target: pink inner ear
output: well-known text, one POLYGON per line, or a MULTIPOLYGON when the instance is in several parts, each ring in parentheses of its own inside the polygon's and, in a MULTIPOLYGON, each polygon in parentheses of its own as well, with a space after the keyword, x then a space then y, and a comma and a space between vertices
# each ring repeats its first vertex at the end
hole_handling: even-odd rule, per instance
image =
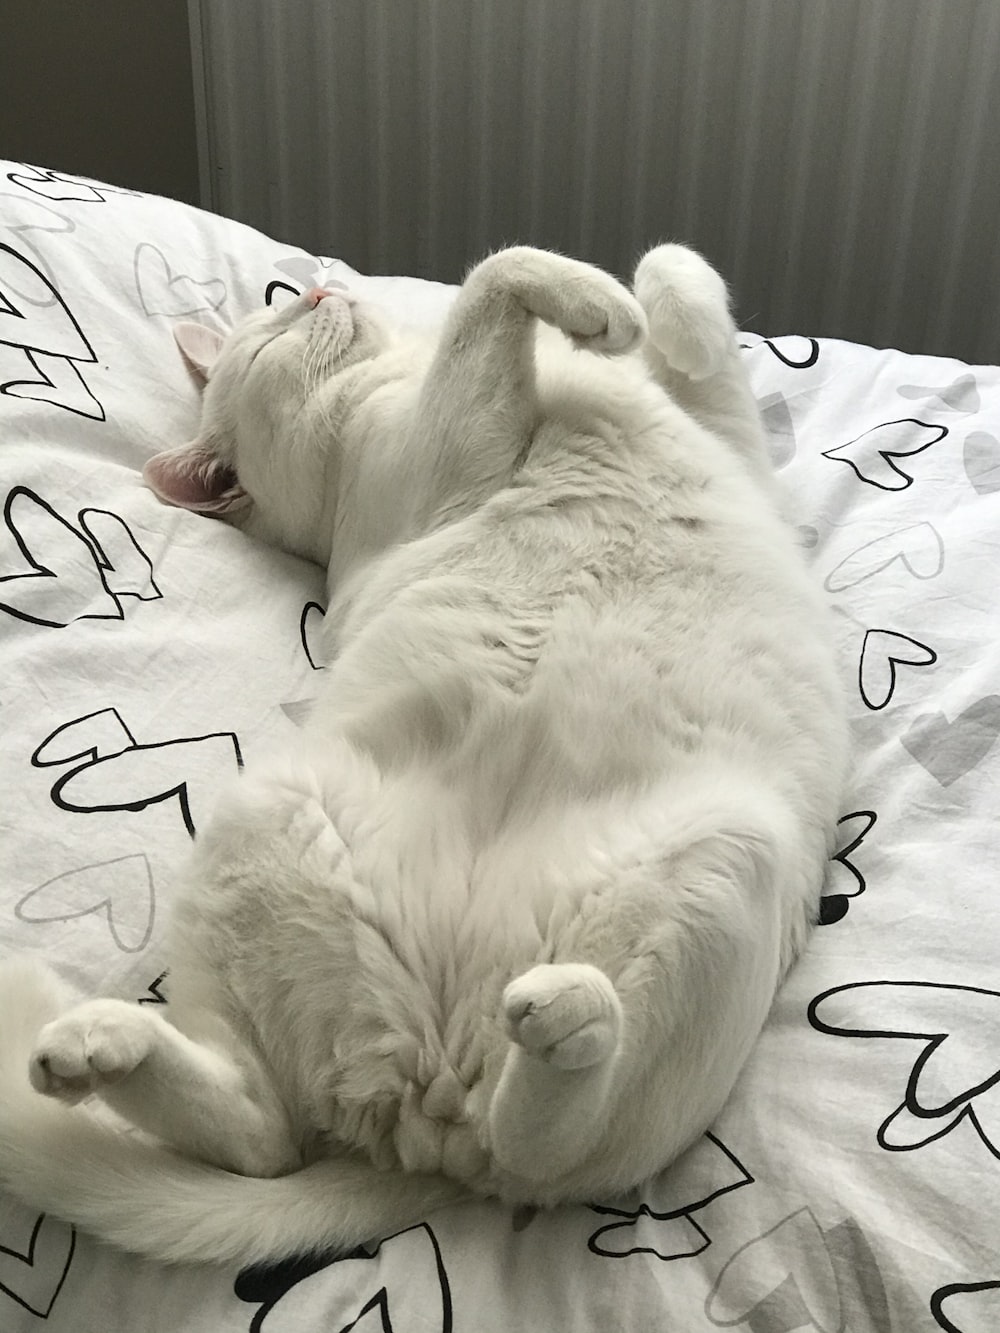
POLYGON ((191 444, 155 455, 146 464, 143 470, 144 482, 166 503, 201 513, 223 515, 248 504, 250 500, 231 469, 221 462, 208 446, 198 440, 191 444))
POLYGON ((176 343, 188 365, 204 383, 207 379, 211 368, 218 356, 225 339, 224 335, 215 329, 190 322, 184 322, 175 326, 173 332, 176 343))

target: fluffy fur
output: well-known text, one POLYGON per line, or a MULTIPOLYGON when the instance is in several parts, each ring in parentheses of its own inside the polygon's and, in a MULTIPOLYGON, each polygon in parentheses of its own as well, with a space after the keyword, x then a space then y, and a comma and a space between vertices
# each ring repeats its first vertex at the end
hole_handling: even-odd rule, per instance
POLYGON ((179 884, 169 940, 170 1006, 162 1013, 109 998, 75 1003, 52 974, 21 960, 0 971, 0 1178, 19 1195, 120 1245, 163 1260, 259 1260, 326 1245, 351 1246, 469 1192, 543 1205, 606 1196, 641 1183, 693 1142, 721 1108, 814 917, 839 802, 846 742, 825 611, 779 509, 721 278, 692 251, 665 245, 641 261, 632 294, 598 269, 525 247, 495 253, 471 272, 436 343, 401 341, 348 294, 313 291, 283 311, 255 314, 224 340, 190 327, 178 335, 189 360, 207 374, 199 439, 149 462, 146 480, 169 502, 228 517, 251 533, 330 567, 329 629, 336 652, 304 741, 285 757, 249 771, 224 798, 179 884))

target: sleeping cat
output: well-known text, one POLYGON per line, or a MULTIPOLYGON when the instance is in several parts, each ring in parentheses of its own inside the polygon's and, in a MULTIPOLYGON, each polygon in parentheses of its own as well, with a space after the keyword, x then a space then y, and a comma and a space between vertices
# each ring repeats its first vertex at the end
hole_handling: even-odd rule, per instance
POLYGON ((145 478, 165 501, 215 515, 329 568, 331 642, 337 652, 303 740, 240 778, 198 840, 177 892, 169 942, 170 1004, 165 1014, 111 998, 77 1002, 38 964, 14 960, 0 972, 0 1180, 25 1199, 119 1245, 165 1261, 257 1261, 326 1246, 352 1246, 470 1193, 541 1205, 610 1196, 645 1181, 687 1148, 720 1111, 814 918, 840 799, 846 731, 824 606, 782 516, 720 277, 691 250, 663 245, 640 262, 632 294, 602 271, 557 255, 518 247, 493 254, 470 273, 437 340, 404 340, 349 293, 313 290, 283 310, 256 313, 225 338, 189 325, 177 337, 206 380, 199 438, 149 461, 145 478))

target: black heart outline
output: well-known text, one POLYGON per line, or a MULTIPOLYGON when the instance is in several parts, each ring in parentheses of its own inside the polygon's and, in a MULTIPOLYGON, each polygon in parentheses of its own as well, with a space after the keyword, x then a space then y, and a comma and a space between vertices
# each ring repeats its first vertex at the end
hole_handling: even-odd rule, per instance
MULTIPOLYGON (((2 336, 3 329, 0 325, 0 343, 28 353, 36 353, 88 364, 97 364, 97 355, 78 322, 54 285, 38 266, 11 245, 0 241, 0 250, 10 255, 16 262, 30 269, 40 282, 51 294, 52 302, 60 307, 86 351, 85 355, 73 355, 29 342, 18 341, 2 336)), ((0 293, 4 313, 26 321, 23 311, 0 293)), ((0 390, 6 389, 6 383, 0 390)))
POLYGON ((161 985, 165 982, 169 974, 169 969, 160 973, 149 985, 146 993, 137 999, 137 1004, 149 1004, 166 1005, 169 1001, 160 989, 161 985))
POLYGON ((904 490, 913 484, 914 478, 895 465, 895 459, 912 457, 939 443, 950 433, 949 428, 937 423, 927 423, 914 418, 903 418, 887 422, 883 422, 844 444, 823 452, 821 456, 831 461, 844 463, 852 469, 860 481, 884 491, 895 492, 904 490), (876 450, 877 455, 885 462, 892 473, 901 478, 903 484, 896 486, 884 485, 866 474, 853 458, 840 456, 842 452, 863 441, 868 436, 892 426, 910 424, 939 433, 924 443, 910 448, 876 450))
POLYGON ((266 286, 265 297, 265 305, 271 307, 274 293, 278 290, 283 290, 289 293, 294 297, 300 296, 301 292, 287 283, 281 280, 273 280, 266 286))
POLYGON ((707 1232, 692 1216, 720 1197, 744 1186, 755 1183, 754 1177, 717 1135, 707 1131, 703 1137, 714 1144, 736 1169, 740 1178, 714 1189, 702 1198, 666 1211, 657 1211, 643 1201, 636 1210, 606 1205, 590 1205, 591 1211, 618 1219, 602 1226, 589 1237, 587 1245, 591 1253, 603 1258, 623 1259, 636 1254, 649 1254, 664 1262, 696 1256, 712 1245, 712 1239, 707 1232), (694 1249, 665 1255, 654 1247, 637 1245, 625 1251, 602 1248, 599 1241, 606 1234, 635 1224, 642 1216, 654 1221, 685 1220, 703 1242, 694 1249))
POLYGON ((84 613, 67 620, 48 619, 12 605, 0 596, 0 610, 26 622, 49 628, 65 628, 79 620, 124 620, 124 609, 121 598, 128 596, 143 601, 157 600, 164 596, 153 578, 153 565, 123 518, 110 510, 88 507, 80 510, 78 515, 79 529, 61 515, 55 508, 29 487, 17 484, 9 491, 3 510, 4 523, 14 540, 23 560, 31 567, 28 572, 0 576, 0 594, 4 585, 27 579, 60 578, 59 574, 34 556, 18 527, 12 512, 15 502, 22 497, 46 513, 84 546, 94 564, 96 577, 115 607, 114 611, 84 613), (147 567, 151 594, 131 591, 115 591, 110 578, 116 571, 108 556, 88 526, 88 516, 101 513, 120 525, 135 551, 147 567))
POLYGON ((84 393, 97 408, 96 413, 50 396, 9 392, 21 388, 54 389, 58 391, 63 387, 39 363, 39 357, 44 354, 25 351, 24 355, 39 378, 10 380, 0 385, 0 394, 27 401, 46 403, 90 420, 106 421, 106 415, 103 406, 90 389, 73 359, 60 356, 48 356, 48 360, 54 363, 64 362, 70 374, 74 375, 84 393))
MULTIPOLYGON (((250 1324, 249 1333, 263 1333, 264 1320, 298 1283, 345 1260, 374 1260, 385 1244, 412 1231, 425 1231, 432 1247, 440 1291, 442 1312, 441 1333, 453 1333, 453 1305, 449 1282, 439 1242, 432 1228, 426 1223, 421 1223, 384 1238, 372 1246, 362 1246, 343 1254, 315 1254, 302 1256, 274 1265, 255 1265, 240 1271, 234 1283, 234 1293, 239 1299, 248 1303, 261 1303, 250 1324)), ((393 1333, 387 1286, 383 1284, 357 1313, 351 1323, 340 1328, 339 1333, 350 1333, 363 1318, 374 1310, 379 1312, 384 1333, 393 1333)))
POLYGON ((797 361, 785 356, 771 339, 766 338, 762 341, 780 361, 786 366, 793 369, 808 369, 815 365, 819 359, 820 347, 818 341, 814 338, 807 339, 810 345, 810 353, 804 361, 797 361))
POLYGON ((1000 1281, 991 1280, 972 1283, 955 1283, 946 1285, 938 1289, 933 1293, 930 1304, 931 1313, 941 1328, 947 1333, 968 1333, 953 1322, 943 1309, 944 1302, 954 1295, 976 1293, 988 1290, 1000 1291, 1000 1281))
POLYGON ((864 820, 864 825, 847 844, 839 848, 829 859, 843 866, 853 877, 857 886, 853 892, 825 894, 820 899, 819 925, 835 924, 847 914, 850 901, 866 892, 867 882, 860 870, 847 858, 858 849, 877 822, 878 816, 874 810, 860 810, 847 813, 837 821, 838 829, 849 821, 860 819, 864 820))
POLYGON ((104 756, 121 753, 125 749, 135 747, 138 743, 116 708, 107 707, 64 723, 59 726, 40 743, 30 757, 30 764, 35 767, 51 767, 73 762, 78 759, 95 760, 104 756), (119 749, 107 750, 102 753, 94 746, 53 758, 41 758, 42 751, 65 731, 77 727, 93 718, 106 716, 113 717, 118 728, 125 738, 119 749))
MULTIPOLYGON (((34 380, 12 379, 0 383, 0 394, 30 401, 45 402, 89 419, 106 420, 104 408, 86 383, 76 363, 96 365, 98 357, 75 317, 54 285, 42 270, 23 254, 6 243, 0 242, 0 250, 10 255, 14 261, 28 268, 51 295, 50 305, 58 305, 86 352, 73 355, 3 337, 0 329, 0 343, 21 351, 39 378, 34 380), (49 397, 36 397, 26 393, 14 394, 11 390, 26 388, 59 388, 38 360, 44 356, 55 362, 64 362, 75 375, 87 396, 97 406, 96 414, 49 397)), ((25 314, 0 292, 0 310, 27 323, 25 314)), ((30 335, 30 331, 21 328, 20 332, 30 335)))
POLYGON ((12 183, 36 196, 55 202, 107 203, 104 193, 134 197, 142 197, 141 192, 113 186, 84 177, 76 177, 43 168, 27 163, 18 163, 24 170, 36 173, 33 177, 26 178, 16 172, 8 172, 7 177, 12 183), (89 190, 95 198, 81 198, 79 194, 61 195, 53 195, 33 188, 33 186, 49 183, 82 187, 89 190))
POLYGON ((308 643, 307 624, 310 612, 314 610, 319 611, 321 617, 325 617, 327 609, 315 600, 305 602, 300 618, 300 639, 303 650, 311 668, 315 671, 322 671, 327 669, 323 664, 317 665, 313 657, 308 643))
POLYGON ((875 1139, 886 1152, 910 1152, 944 1137, 965 1119, 969 1120, 983 1144, 995 1159, 1000 1160, 1000 1147, 992 1143, 977 1117, 973 1103, 975 1098, 1000 1083, 1000 1068, 979 1083, 964 1090, 940 1106, 930 1109, 921 1106, 916 1097, 916 1088, 921 1074, 931 1056, 949 1036, 949 1032, 898 1031, 885 1028, 845 1028, 826 1023, 817 1014, 817 1007, 832 996, 860 989, 869 991, 881 988, 914 988, 991 996, 1000 1001, 1000 993, 986 988, 933 982, 876 980, 850 983, 830 988, 814 998, 807 1008, 807 1020, 815 1030, 826 1035, 866 1039, 890 1039, 924 1041, 926 1045, 915 1061, 908 1077, 903 1101, 880 1123, 875 1139), (922 1121, 945 1121, 939 1130, 912 1144, 897 1144, 887 1141, 887 1130, 904 1111, 922 1121))
POLYGON ((862 700, 871 711, 881 711, 889 704, 895 691, 896 681, 896 665, 922 667, 934 665, 938 659, 936 651, 911 636, 883 628, 871 628, 866 631, 859 658, 858 675, 858 687, 862 700), (880 702, 873 702, 865 686, 865 658, 871 647, 871 635, 884 635, 904 641, 926 655, 918 658, 902 657, 892 653, 887 654, 889 665, 889 687, 885 698, 880 702))
MULTIPOLYGON (((48 1305, 45 1310, 36 1309, 8 1286, 0 1281, 0 1290, 23 1308, 39 1318, 47 1320, 62 1289, 69 1271, 75 1252, 77 1232, 71 1226, 69 1247, 62 1272, 48 1305)), ((24 1263, 29 1267, 34 1267, 36 1246, 43 1226, 46 1222, 48 1215, 42 1212, 38 1218, 33 1228, 26 1253, 11 1248, 0 1244, 0 1252, 24 1263)), ((57 1225, 65 1225, 54 1220, 57 1225)))
POLYGON ((303 255, 289 257, 275 262, 274 267, 283 272, 295 282, 302 285, 294 286, 283 280, 273 280, 267 284, 265 295, 265 304, 271 308, 274 293, 278 290, 284 290, 294 297, 299 297, 307 287, 318 286, 347 290, 347 284, 338 279, 325 276, 320 270, 332 268, 334 261, 318 259, 311 256, 303 255), (304 270, 309 270, 308 274, 301 278, 297 274, 304 270))
POLYGON ((104 804, 77 805, 64 796, 64 789, 83 771, 116 762, 125 753, 145 753, 157 750, 199 744, 209 740, 228 739, 232 744, 237 767, 243 769, 243 759, 236 733, 220 731, 197 736, 176 738, 166 741, 135 745, 117 754, 89 760, 60 777, 50 790, 50 798, 57 807, 67 812, 88 814, 124 811, 139 812, 177 797, 186 830, 192 839, 196 836, 196 827, 191 812, 188 787, 190 779, 184 778, 170 789, 131 801, 121 801, 104 804))
POLYGON ((185 827, 191 839, 196 836, 196 826, 191 813, 187 777, 170 789, 132 801, 120 801, 107 804, 77 805, 64 797, 64 789, 73 779, 86 770, 113 763, 127 753, 131 755, 163 749, 199 744, 206 741, 225 739, 231 743, 237 768, 242 770, 244 763, 241 749, 236 732, 225 731, 142 744, 136 741, 116 708, 108 707, 61 724, 37 746, 30 759, 32 766, 41 767, 75 764, 56 781, 50 791, 50 798, 57 807, 68 812, 89 814, 122 811, 137 812, 177 797, 185 827), (127 741, 113 752, 99 754, 92 748, 53 759, 42 759, 40 754, 64 731, 106 713, 115 718, 127 741))
POLYGON ((80 510, 78 514, 78 522, 94 549, 99 570, 111 595, 120 603, 120 598, 128 596, 141 601, 151 601, 161 599, 163 595, 155 580, 153 563, 139 544, 132 530, 122 517, 112 511, 91 506, 80 510), (148 583, 152 589, 152 593, 147 593, 113 589, 105 575, 118 572, 90 524, 91 515, 102 515, 112 520, 120 526, 136 554, 146 567, 148 583))
POLYGON ((53 578, 58 579, 59 575, 47 565, 34 558, 12 515, 13 506, 20 497, 24 497, 41 509, 85 547, 95 566, 95 574, 105 593, 115 603, 115 611, 97 612, 74 617, 69 621, 48 619, 17 607, 0 598, 0 610, 26 622, 50 628, 65 628, 78 619, 122 620, 123 616, 122 608, 111 592, 103 575, 98 558, 90 541, 48 503, 28 487, 17 484, 9 493, 3 511, 4 521, 24 560, 32 568, 27 572, 0 576, 0 592, 5 584, 12 584, 25 579, 53 578))

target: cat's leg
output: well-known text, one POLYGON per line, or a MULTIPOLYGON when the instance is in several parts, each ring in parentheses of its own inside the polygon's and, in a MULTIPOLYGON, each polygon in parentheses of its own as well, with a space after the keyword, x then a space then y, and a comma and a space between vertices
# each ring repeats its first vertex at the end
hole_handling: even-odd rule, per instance
POLYGON ((94 1093, 132 1124, 161 1138, 187 1154, 240 1173, 259 1176, 285 1174, 301 1165, 284 1110, 258 1059, 220 1027, 218 1042, 193 1041, 152 1009, 116 999, 97 999, 80 1003, 40 1028, 29 1062, 29 1078, 37 1092, 74 1104, 94 1093))
POLYGON ((645 317, 640 305, 620 283, 596 268, 562 256, 525 247, 515 247, 492 254, 472 270, 459 293, 447 319, 411 425, 411 436, 433 477, 429 505, 460 501, 476 504, 506 482, 528 448, 537 415, 535 384, 535 321, 540 319, 563 331, 578 347, 605 354, 624 354, 637 347, 645 335, 645 317))
POLYGON ((487 1113, 489 1141, 497 1165, 543 1198, 558 1199, 632 1187, 664 1167, 706 1129, 720 1109, 766 1017, 791 940, 804 936, 809 904, 781 876, 776 864, 777 839, 763 820, 756 829, 736 812, 726 833, 702 825, 693 844, 670 853, 650 851, 623 881, 589 902, 560 934, 554 964, 536 967, 509 983, 501 1006, 509 1043, 487 1113))
POLYGON ((538 965, 506 986, 502 1003, 506 1031, 511 1043, 490 1109, 490 1141, 499 1165, 535 1180, 558 1177, 584 1157, 603 1132, 622 1034, 622 1005, 608 976, 590 964, 566 963, 538 965))
POLYGON ((752 468, 756 476, 771 484, 773 471, 758 407, 750 387, 736 337, 726 285, 721 277, 699 254, 683 246, 666 244, 649 251, 640 262, 634 276, 634 291, 648 319, 649 337, 643 352, 652 372, 681 407, 712 432, 727 441, 752 468))

